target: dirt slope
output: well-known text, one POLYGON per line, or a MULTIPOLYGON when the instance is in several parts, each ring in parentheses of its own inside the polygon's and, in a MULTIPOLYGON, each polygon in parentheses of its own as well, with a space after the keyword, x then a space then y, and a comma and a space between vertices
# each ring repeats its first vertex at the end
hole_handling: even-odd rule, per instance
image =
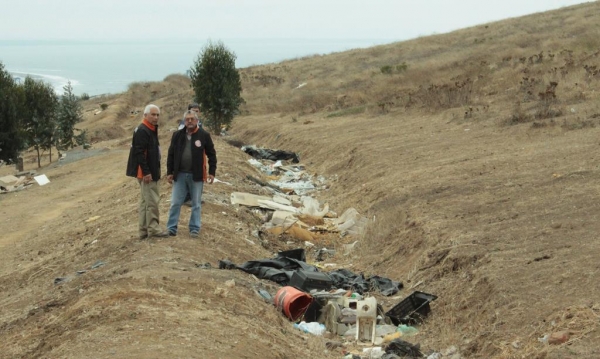
MULTIPOLYGON (((161 140, 166 149, 170 131, 191 96, 185 77, 171 76, 159 83, 133 84, 126 94, 88 100, 84 125, 94 139, 93 150, 68 152, 66 161, 37 170, 50 178, 51 184, 0 196, 0 358, 86 358, 90 356, 134 358, 341 358, 341 350, 326 351, 323 339, 302 334, 255 293, 256 287, 276 291, 276 286, 240 272, 213 269, 225 257, 237 263, 270 256, 277 250, 296 246, 274 238, 261 243, 251 234, 260 221, 248 210, 231 206, 228 199, 233 190, 264 194, 259 186, 245 179, 247 174, 259 175, 247 162, 248 156, 224 140, 298 152, 309 172, 326 177, 328 188, 315 194, 339 213, 352 206, 370 219, 364 236, 328 241, 335 247, 359 239, 356 251, 330 259, 339 266, 404 281, 406 287, 397 298, 379 298, 387 308, 416 289, 438 295, 430 316, 414 340, 430 351, 456 346, 463 358, 599 358, 600 289, 597 284, 600 252, 598 165, 599 135, 598 74, 600 43, 597 39, 598 2, 392 45, 244 69, 245 115, 238 117, 228 138, 215 138, 219 160, 218 179, 232 183, 205 186, 202 236, 198 241, 181 234, 177 239, 140 241, 136 238, 138 185, 124 175, 130 131, 141 119, 135 112, 151 101, 163 107, 161 140), (571 340, 559 346, 546 345, 537 339, 557 331, 569 331, 571 340), (389 75, 380 73, 381 66, 407 63, 409 68, 389 75), (94 115, 100 103, 108 103, 108 110, 94 115)), ((161 215, 165 220, 171 188, 161 180, 161 215)), ((14 171, 1 167, 0 176, 14 171)), ((34 167, 27 154, 27 170, 34 167)), ((181 224, 190 212, 184 208, 181 224)))

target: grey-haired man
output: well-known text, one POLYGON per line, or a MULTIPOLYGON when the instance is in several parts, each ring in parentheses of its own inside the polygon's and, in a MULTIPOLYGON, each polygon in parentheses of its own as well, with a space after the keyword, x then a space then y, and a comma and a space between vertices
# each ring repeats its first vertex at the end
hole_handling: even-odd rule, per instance
POLYGON ((161 177, 160 162, 161 157, 160 146, 158 138, 158 122, 160 114, 160 110, 157 105, 150 104, 145 107, 143 121, 134 131, 127 167, 126 175, 137 178, 141 191, 139 203, 139 238, 144 239, 151 237, 167 237, 169 232, 161 230, 159 226, 159 196, 158 181, 161 177))

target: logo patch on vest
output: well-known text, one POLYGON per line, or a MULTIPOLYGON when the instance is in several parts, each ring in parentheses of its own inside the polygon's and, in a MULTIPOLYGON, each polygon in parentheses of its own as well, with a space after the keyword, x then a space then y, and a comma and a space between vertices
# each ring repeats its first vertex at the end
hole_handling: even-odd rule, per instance
POLYGON ((195 146, 197 147, 201 147, 201 141, 200 140, 196 140, 195 142, 195 146))

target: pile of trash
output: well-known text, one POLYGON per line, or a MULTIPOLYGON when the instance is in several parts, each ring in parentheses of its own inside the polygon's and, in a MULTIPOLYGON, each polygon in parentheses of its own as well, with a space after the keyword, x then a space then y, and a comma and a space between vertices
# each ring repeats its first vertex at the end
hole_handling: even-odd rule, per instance
POLYGON ((242 151, 249 154, 253 157, 257 159, 266 159, 274 161, 283 160, 290 160, 294 163, 300 163, 298 154, 290 151, 276 150, 261 148, 251 145, 241 147, 242 151))
POLYGON ((371 293, 377 292, 384 296, 393 296, 403 287, 402 283, 378 276, 366 277, 362 274, 356 274, 346 269, 339 269, 322 273, 318 268, 307 263, 304 248, 279 252, 275 258, 253 260, 237 265, 227 260, 220 260, 219 269, 239 269, 260 278, 276 282, 281 286, 274 296, 264 290, 257 291, 259 295, 274 306, 291 321, 295 322, 294 327, 307 333, 320 336, 326 333, 341 340, 335 347, 347 347, 353 343, 369 347, 349 358, 394 358, 394 356, 419 358, 424 357, 418 346, 404 340, 418 334, 418 329, 413 325, 418 325, 427 317, 431 310, 429 304, 438 297, 431 294, 415 291, 387 311, 383 307, 371 293))
POLYGON ((36 173, 33 171, 27 171, 25 172, 21 172, 16 175, 17 176, 9 175, 0 178, 0 194, 9 193, 23 190, 31 186, 35 183, 38 183, 40 186, 49 183, 48 179, 45 175, 33 176, 36 173))
POLYGON ((339 233, 342 237, 348 234, 355 235, 361 233, 367 223, 367 219, 359 214, 355 208, 349 208, 340 216, 330 210, 327 204, 321 205, 318 200, 308 196, 277 194, 270 197, 241 192, 233 192, 230 199, 232 205, 241 205, 253 208, 253 212, 263 221, 262 230, 276 235, 286 233, 295 238, 307 242, 314 240, 314 234, 327 232, 332 233, 339 233))
MULTIPOLYGON (((326 342, 329 350, 341 347, 344 358, 356 359, 365 358, 425 358, 419 346, 404 340, 419 334, 417 326, 427 317, 431 310, 429 304, 438 297, 431 294, 415 291, 386 311, 373 294, 391 297, 403 288, 403 283, 375 275, 369 276, 341 268, 329 271, 320 270, 335 265, 330 263, 317 267, 306 262, 306 253, 304 247, 279 252, 274 258, 253 260, 237 265, 226 259, 219 261, 219 269, 239 269, 260 278, 277 283, 280 287, 274 295, 263 289, 257 289, 257 294, 293 322, 294 327, 307 333, 339 339, 326 342)), ((304 243, 306 248, 313 247, 312 241, 323 235, 333 233, 342 237, 360 235, 369 221, 354 208, 348 208, 340 215, 330 209, 329 204, 320 202, 313 196, 320 190, 327 190, 328 186, 324 177, 309 174, 299 162, 299 156, 292 152, 259 148, 255 146, 243 146, 242 150, 254 157, 247 161, 262 174, 259 178, 248 175, 248 179, 266 189, 272 195, 260 195, 243 192, 232 192, 230 199, 232 205, 248 207, 263 222, 260 231, 278 235, 285 234, 304 243)), ((314 261, 322 261, 324 255, 335 255, 335 249, 319 248, 314 261)), ((355 246, 356 242, 344 245, 346 254, 355 246)), ((442 356, 432 356, 436 359, 442 356)))

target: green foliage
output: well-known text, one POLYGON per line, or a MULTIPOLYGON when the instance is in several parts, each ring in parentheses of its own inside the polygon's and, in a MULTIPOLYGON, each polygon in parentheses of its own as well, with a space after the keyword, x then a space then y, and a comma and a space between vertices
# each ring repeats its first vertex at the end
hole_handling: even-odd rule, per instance
POLYGON ((40 151, 50 150, 55 143, 55 135, 57 127, 57 120, 56 111, 58 103, 58 98, 51 86, 41 81, 37 81, 28 76, 23 83, 23 88, 25 104, 22 111, 23 119, 23 127, 27 140, 28 145, 33 146, 37 153, 38 161, 38 167, 41 167, 40 160, 41 155, 40 151))
POLYGON ((100 104, 100 107, 102 111, 106 110, 107 109, 109 105, 105 103, 101 103, 103 104, 100 104))
POLYGON ((406 64, 406 62, 401 63, 403 64, 396 65, 396 72, 399 73, 406 71, 408 68, 408 64, 406 64))
POLYGON ((380 68, 381 73, 390 75, 394 73, 400 73, 405 72, 408 68, 408 64, 405 62, 401 62, 403 63, 394 66, 390 65, 385 65, 380 68))
POLYGON ((82 93, 80 96, 80 100, 85 101, 89 100, 90 98, 89 94, 85 93, 82 93))
POLYGON ((12 77, 8 72, 4 70, 4 66, 0 61, 0 160, 7 161, 16 160, 20 151, 24 148, 24 143, 21 132, 19 130, 19 123, 20 107, 22 103, 22 92, 15 83, 12 77))
POLYGON ((88 143, 87 130, 85 130, 75 129, 80 133, 74 136, 74 138, 75 142, 77 146, 84 146, 84 147, 89 144, 88 143))
POLYGON ((55 142, 57 149, 64 150, 74 147, 75 125, 83 120, 83 110, 78 98, 73 93, 73 89, 71 84, 69 81, 63 88, 64 91, 58 106, 57 127, 55 142))
POLYGON ((388 65, 385 65, 380 68, 381 73, 386 74, 392 74, 393 70, 392 66, 388 65))
POLYGON ((361 106, 357 107, 349 108, 334 112, 328 114, 326 117, 327 118, 339 117, 344 116, 357 114, 364 113, 366 109, 366 107, 364 106, 361 106))
POLYGON ((221 41, 215 43, 209 42, 201 51, 190 70, 191 76, 191 85, 194 90, 196 102, 200 104, 207 121, 203 125, 208 128, 214 133, 219 133, 223 127, 229 127, 240 106, 243 102, 241 95, 241 85, 240 76, 235 66, 236 55, 225 47, 221 41))

